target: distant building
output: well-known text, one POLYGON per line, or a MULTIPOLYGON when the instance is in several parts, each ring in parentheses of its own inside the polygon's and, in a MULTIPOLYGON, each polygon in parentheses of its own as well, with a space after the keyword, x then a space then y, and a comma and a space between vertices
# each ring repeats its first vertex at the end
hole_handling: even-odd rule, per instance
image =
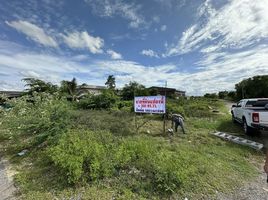
POLYGON ((178 97, 185 97, 186 95, 186 91, 176 90, 178 89, 173 88, 159 87, 153 86, 148 89, 153 90, 158 94, 156 95, 160 95, 173 96, 178 97))
POLYGON ((104 86, 100 86, 92 85, 83 84, 79 86, 78 87, 78 96, 81 97, 89 93, 90 94, 97 95, 101 94, 102 90, 106 89, 108 88, 104 86))
POLYGON ((22 91, 0 91, 0 95, 4 95, 8 98, 11 99, 12 98, 16 98, 22 96, 24 92, 22 91))

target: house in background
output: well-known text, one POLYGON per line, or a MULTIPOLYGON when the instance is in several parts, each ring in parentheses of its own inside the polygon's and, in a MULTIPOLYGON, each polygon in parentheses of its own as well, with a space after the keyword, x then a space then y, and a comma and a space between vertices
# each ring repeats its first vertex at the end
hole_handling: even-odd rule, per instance
POLYGON ((22 91, 0 91, 0 95, 4 95, 8 98, 10 99, 13 98, 17 98, 23 95, 24 92, 22 91))
POLYGON ((153 86, 149 88, 151 91, 155 91, 157 95, 165 95, 169 97, 173 96, 178 97, 185 97, 186 95, 186 91, 184 91, 178 90, 174 88, 170 88, 162 87, 153 86))
POLYGON ((107 89, 107 87, 105 86, 101 86, 91 85, 83 84, 79 86, 78 87, 78 97, 80 98, 87 94, 90 94, 97 95, 101 94, 102 90, 107 89))

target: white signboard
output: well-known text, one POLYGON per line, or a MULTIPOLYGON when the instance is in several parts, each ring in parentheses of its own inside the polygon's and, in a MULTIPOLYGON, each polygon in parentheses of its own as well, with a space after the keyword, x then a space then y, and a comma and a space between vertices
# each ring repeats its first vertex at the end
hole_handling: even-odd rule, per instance
POLYGON ((141 97, 135 97, 134 102, 134 106, 135 112, 140 113, 151 113, 162 114, 166 112, 166 107, 165 109, 166 101, 165 96, 143 96, 141 97))

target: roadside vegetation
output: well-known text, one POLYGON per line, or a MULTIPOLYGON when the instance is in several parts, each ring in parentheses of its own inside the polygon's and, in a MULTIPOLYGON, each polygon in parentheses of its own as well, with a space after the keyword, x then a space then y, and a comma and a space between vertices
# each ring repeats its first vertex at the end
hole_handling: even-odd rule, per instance
POLYGON ((218 94, 214 93, 208 93, 204 95, 205 97, 210 98, 216 98, 225 99, 231 101, 238 101, 245 98, 267 98, 268 94, 268 75, 258 75, 260 76, 255 76, 251 78, 245 79, 235 85, 235 91, 220 91, 218 94))
MULTIPOLYGON (((257 175, 256 164, 261 158, 261 154, 248 148, 223 141, 210 135, 214 131, 221 131, 242 133, 240 128, 231 122, 231 117, 228 113, 223 101, 211 98, 198 97, 174 99, 168 97, 167 104, 167 112, 180 113, 185 117, 186 131, 185 135, 180 131, 173 136, 163 132, 163 115, 134 115, 132 99, 134 92, 141 95, 154 93, 140 84, 133 82, 125 86, 121 94, 116 91, 113 77, 108 76, 107 89, 99 95, 87 95, 77 103, 76 79, 69 82, 62 82, 61 88, 56 88, 43 82, 35 84, 36 80, 27 80, 30 87, 26 95, 17 99, 8 100, 3 97, 1 98, 9 108, 0 110, 0 131, 1 151, 11 162, 17 172, 15 179, 16 184, 19 188, 19 194, 22 199, 181 199, 188 198, 201 199, 209 196, 213 198, 216 193, 228 191, 257 175), (27 150, 25 155, 21 156, 16 155, 23 150, 27 150), (48 89, 38 90, 41 84, 48 89)), ((167 129, 172 124, 167 121, 167 129)))

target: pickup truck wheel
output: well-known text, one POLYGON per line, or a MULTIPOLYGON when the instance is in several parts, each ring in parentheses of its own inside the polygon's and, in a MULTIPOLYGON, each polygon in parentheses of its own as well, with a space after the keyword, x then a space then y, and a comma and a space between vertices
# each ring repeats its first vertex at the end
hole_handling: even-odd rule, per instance
POLYGON ((253 129, 247 125, 247 123, 245 119, 243 121, 243 126, 244 132, 245 134, 250 135, 253 133, 253 129))

